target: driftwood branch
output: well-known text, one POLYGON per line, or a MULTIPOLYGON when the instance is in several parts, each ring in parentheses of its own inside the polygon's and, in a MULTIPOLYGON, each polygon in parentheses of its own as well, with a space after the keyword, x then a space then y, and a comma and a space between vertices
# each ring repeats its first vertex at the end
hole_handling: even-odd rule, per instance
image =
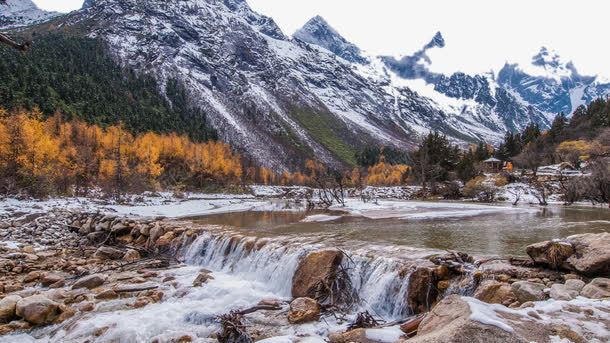
POLYGON ((282 307, 278 305, 258 305, 250 308, 239 311, 235 311, 234 313, 242 316, 248 314, 256 312, 260 310, 265 310, 276 311, 281 309, 282 307))
POLYGON ((0 43, 4 44, 8 46, 23 52, 28 51, 32 44, 30 41, 23 42, 25 43, 20 44, 14 41, 10 38, 4 34, 0 33, 0 43))

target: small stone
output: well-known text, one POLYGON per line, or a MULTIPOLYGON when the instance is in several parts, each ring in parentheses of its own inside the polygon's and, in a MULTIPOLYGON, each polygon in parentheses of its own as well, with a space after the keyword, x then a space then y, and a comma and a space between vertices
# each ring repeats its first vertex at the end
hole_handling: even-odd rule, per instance
POLYGON ((131 262, 141 259, 141 257, 140 253, 136 250, 132 249, 128 249, 126 253, 124 254, 123 259, 123 260, 131 262))
POLYGON ((200 272, 193 282, 193 287, 200 287, 204 284, 208 282, 210 280, 214 280, 214 277, 204 272, 200 272))
POLYGON ((29 272, 24 278, 23 281, 24 283, 28 283, 36 281, 39 279, 42 273, 39 271, 31 271, 33 272, 29 272))
POLYGON ((577 279, 570 279, 565 282, 565 286, 567 289, 574 290, 574 291, 579 292, 584 288, 586 284, 584 281, 577 279))
POLYGON ((583 288, 580 294, 585 297, 593 299, 600 299, 610 297, 610 279, 606 278, 595 278, 588 284, 583 288))
POLYGON ((541 301, 546 299, 546 295, 544 291, 546 287, 545 285, 539 283, 535 283, 527 281, 520 281, 512 284, 511 288, 513 292, 517 298, 521 303, 529 301, 541 301))
POLYGON ((65 279, 62 275, 50 273, 48 273, 44 275, 40 281, 43 286, 48 286, 56 283, 60 281, 65 281, 65 279))
POLYGON ((72 285, 72 289, 85 288, 92 289, 101 286, 106 280, 105 276, 104 276, 100 274, 95 274, 83 277, 78 280, 72 285))
POLYGON ((293 324, 303 323, 313 321, 319 320, 321 308, 320 304, 315 300, 310 298, 303 297, 295 299, 291 302, 290 306, 290 310, 288 314, 288 321, 293 324))
POLYGON ((95 258, 112 260, 116 260, 120 259, 124 256, 124 252, 121 250, 109 247, 103 246, 98 248, 94 255, 95 258))
POLYGON ((550 292, 550 296, 552 299, 559 300, 569 301, 575 298, 579 295, 579 292, 575 290, 567 288, 566 285, 560 284, 555 284, 551 286, 550 292))
POLYGON ((110 289, 106 290, 105 290, 96 295, 95 298, 101 300, 108 300, 117 299, 119 296, 114 290, 110 289))

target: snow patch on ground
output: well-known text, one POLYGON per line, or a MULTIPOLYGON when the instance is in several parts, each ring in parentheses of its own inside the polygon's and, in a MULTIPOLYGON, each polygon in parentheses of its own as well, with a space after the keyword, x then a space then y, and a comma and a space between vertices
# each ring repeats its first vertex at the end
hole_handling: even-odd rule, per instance
POLYGON ((386 343, 390 343, 398 341, 405 333, 401 331, 399 326, 395 326, 391 327, 387 327, 379 329, 366 329, 366 338, 374 341, 386 343))

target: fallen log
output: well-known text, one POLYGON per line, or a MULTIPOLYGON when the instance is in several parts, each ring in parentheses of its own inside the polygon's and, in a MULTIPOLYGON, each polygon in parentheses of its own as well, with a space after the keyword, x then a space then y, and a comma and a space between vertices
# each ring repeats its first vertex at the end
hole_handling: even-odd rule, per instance
POLYGON ((420 315, 416 317, 415 317, 400 325, 400 329, 409 337, 415 336, 419 327, 421 323, 425 317, 425 315, 420 315))

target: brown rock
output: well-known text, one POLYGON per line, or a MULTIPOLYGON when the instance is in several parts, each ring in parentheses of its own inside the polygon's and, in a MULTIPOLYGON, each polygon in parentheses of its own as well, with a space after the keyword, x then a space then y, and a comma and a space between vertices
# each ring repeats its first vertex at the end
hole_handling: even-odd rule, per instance
POLYGON ((292 296, 296 298, 301 297, 316 297, 317 285, 321 282, 325 282, 329 284, 333 282, 338 268, 342 261, 343 255, 341 251, 332 249, 333 250, 323 250, 310 253, 301 260, 293 278, 292 289, 292 296))
POLYGON ((507 305, 516 301, 516 297, 513 293, 510 285, 506 283, 502 283, 494 280, 484 280, 477 288, 474 294, 474 297, 486 303, 503 304, 507 305))
POLYGON ((125 253, 121 250, 109 247, 103 246, 98 248, 94 255, 95 259, 96 258, 107 260, 118 260, 122 258, 124 254, 125 253))
POLYGON ((28 283, 36 281, 39 279, 42 273, 39 271, 31 271, 24 277, 23 281, 24 283, 28 283))
POLYGON ((47 273, 42 277, 40 281, 43 286, 49 286, 58 282, 64 281, 65 283, 65 277, 61 275, 52 273, 47 273))
POLYGON ((288 321, 293 324, 303 323, 313 321, 319 320, 321 308, 320 304, 316 300, 309 298, 304 297, 300 297, 292 301, 290 305, 290 310, 288 314, 288 321))
POLYGON ((123 259, 123 260, 131 262, 141 259, 141 257, 140 253, 136 250, 132 249, 128 249, 126 253, 124 254, 123 259))
POLYGON ((60 304, 53 301, 41 295, 35 295, 20 300, 16 306, 16 315, 35 325, 48 324, 56 320, 61 314, 60 304))
POLYGON ((439 294, 438 289, 434 286, 437 282, 436 275, 433 269, 426 267, 418 267, 415 271, 410 274, 408 288, 407 303, 414 313, 420 313, 428 311, 434 304, 439 294))
POLYGON ((557 268, 564 266, 565 261, 575 252, 574 248, 571 243, 564 241, 555 240, 551 241, 546 241, 533 244, 526 247, 526 252, 534 262, 548 267, 557 268))
POLYGON ((214 279, 215 278, 208 273, 204 272, 200 272, 193 282, 193 287, 201 287, 201 286, 209 281, 214 279))
POLYGON ((16 306, 18 302, 23 298, 17 295, 10 295, 0 300, 0 324, 4 323, 8 323, 12 321, 15 317, 16 311, 16 306))
POLYGON ((159 238, 156 242, 156 247, 159 248, 167 248, 171 245, 172 241, 175 237, 175 235, 173 231, 169 231, 159 238))
POLYGON ((109 289, 101 292, 95 296, 95 299, 104 300, 109 300, 116 299, 120 296, 114 291, 115 290, 109 289))
POLYGON ((106 277, 104 275, 98 274, 94 274, 87 276, 83 277, 78 280, 72 285, 72 289, 85 288, 92 289, 101 286, 106 281, 106 277))

